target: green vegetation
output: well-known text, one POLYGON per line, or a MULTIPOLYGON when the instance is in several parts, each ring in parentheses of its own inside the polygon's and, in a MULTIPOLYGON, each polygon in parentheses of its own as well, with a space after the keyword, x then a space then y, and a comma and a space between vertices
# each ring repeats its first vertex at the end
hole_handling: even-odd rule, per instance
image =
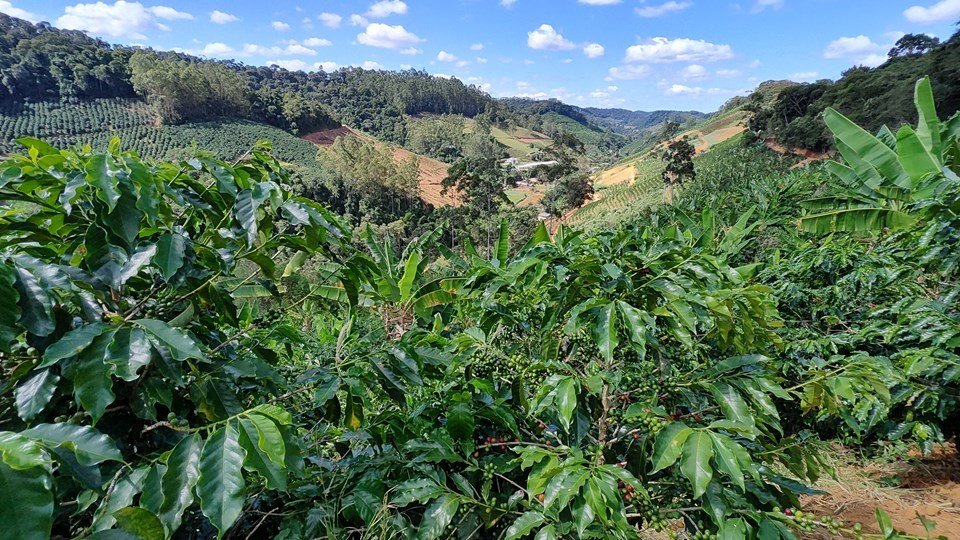
POLYGON ((885 125, 893 126, 916 121, 912 108, 913 84, 921 77, 929 76, 938 100, 938 109, 944 114, 952 114, 960 109, 960 90, 955 83, 960 77, 960 32, 941 45, 921 36, 905 36, 891 52, 888 61, 877 68, 857 67, 850 69, 836 82, 824 81, 790 87, 783 90, 771 104, 759 96, 749 108, 756 113, 750 123, 750 128, 762 138, 773 137, 780 143, 788 147, 816 150, 828 149, 831 144, 829 133, 821 118, 827 107, 835 109, 872 132, 885 125))
MULTIPOLYGON (((262 147, 231 164, 205 154, 175 163, 146 163, 114 141, 106 153, 60 150, 35 139, 23 139, 27 152, 0 163, 0 289, 11 301, 0 307, 0 359, 4 367, 0 475, 8 495, 0 509, 0 537, 172 538, 176 535, 302 538, 631 538, 656 531, 672 538, 791 539, 818 531, 853 538, 920 540, 895 530, 888 516, 878 511, 879 534, 801 509, 801 498, 831 468, 829 441, 839 440, 868 452, 892 441, 911 442, 925 451, 955 435, 960 418, 957 281, 959 117, 938 121, 928 80, 915 91, 921 124, 874 138, 835 112, 827 116, 847 163, 827 166, 832 173, 788 169, 789 162, 756 146, 727 143, 697 158, 697 177, 680 186, 671 204, 655 204, 618 229, 585 234, 562 226, 552 237, 542 224, 528 234, 505 221, 488 230, 483 251, 464 238, 451 250, 455 227, 439 226, 400 247, 368 226, 361 234, 323 206, 286 190, 292 178, 262 147), (860 219, 887 211, 874 203, 893 199, 906 219, 860 219), (851 192, 875 197, 854 208, 851 192)), ((490 154, 459 159, 446 183, 462 187, 466 211, 500 212, 507 172, 490 154)), ((360 140, 332 148, 331 165, 371 182, 376 170, 403 179, 403 170, 360 140)))

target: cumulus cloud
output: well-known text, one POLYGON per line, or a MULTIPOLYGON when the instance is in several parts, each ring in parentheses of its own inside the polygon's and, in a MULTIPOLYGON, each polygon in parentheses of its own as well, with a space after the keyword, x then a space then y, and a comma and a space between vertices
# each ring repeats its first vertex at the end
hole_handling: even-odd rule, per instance
POLYGON ((454 55, 445 51, 440 51, 437 56, 437 60, 441 62, 453 62, 458 60, 457 56, 454 55))
POLYGON ((583 48, 583 53, 589 58, 597 58, 601 57, 605 55, 605 48, 601 45, 597 43, 590 43, 583 48))
POLYGON ((350 26, 356 26, 365 27, 370 24, 366 18, 361 15, 357 14, 352 14, 350 17, 350 26))
POLYGON ((239 21, 240 19, 234 15, 224 12, 217 10, 212 11, 209 17, 210 21, 216 24, 226 24, 239 21))
POLYGON ((290 60, 270 60, 266 63, 269 65, 274 65, 290 71, 306 71, 309 67, 307 63, 302 60, 296 59, 292 59, 290 60))
POLYGON ((626 52, 626 61, 640 63, 695 62, 710 62, 730 59, 734 56, 732 49, 729 45, 721 44, 715 44, 702 40, 697 40, 686 38, 671 39, 664 37, 655 37, 647 43, 629 47, 626 52))
POLYGON ((911 22, 921 24, 928 24, 946 22, 951 22, 960 17, 960 0, 942 0, 928 7, 917 5, 911 7, 905 10, 903 14, 906 19, 911 22))
POLYGON ((705 67, 701 65, 697 64, 691 64, 682 71, 682 75, 684 79, 693 81, 697 80, 701 80, 705 79, 707 75, 707 71, 705 67))
POLYGON ((645 65, 625 65, 627 66, 614 67, 609 69, 609 78, 612 80, 634 80, 644 78, 649 74, 650 68, 645 65))
POLYGON ((330 46, 333 44, 327 39, 315 37, 311 37, 303 41, 303 45, 310 47, 323 47, 330 46))
POLYGON ((719 77, 736 77, 741 75, 741 71, 734 69, 721 69, 716 71, 716 75, 719 77))
POLYGON ((4 13, 11 16, 29 21, 34 23, 39 22, 40 16, 21 8, 16 7, 6 0, 0 0, 0 12, 4 13))
POLYGON ((406 14, 408 10, 408 7, 406 3, 400 0, 382 0, 370 6, 366 14, 367 18, 384 18, 394 14, 401 15, 406 14))
POLYGON ((686 1, 669 1, 664 3, 656 5, 642 6, 635 9, 636 13, 642 17, 649 18, 655 18, 679 12, 684 10, 692 6, 692 2, 686 1))
POLYGON ((543 24, 538 28, 528 33, 528 46, 533 49, 538 50, 549 50, 553 51, 564 50, 569 50, 575 47, 574 43, 566 39, 560 34, 549 24, 543 24))
POLYGON ((383 65, 377 62, 373 61, 365 61, 359 66, 366 70, 379 70, 383 69, 383 65))
POLYGON ((167 6, 158 6, 146 7, 138 2, 128 2, 124 0, 118 0, 112 4, 101 2, 74 5, 65 7, 64 14, 56 20, 56 26, 63 28, 87 31, 94 35, 118 38, 126 38, 145 39, 145 33, 151 30, 169 30, 168 26, 159 21, 188 20, 193 19, 192 15, 167 6))
POLYGON ((484 44, 482 43, 475 43, 470 46, 470 50, 473 51, 480 51, 484 49, 484 44))
POLYGON ((703 88, 697 87, 691 87, 680 84, 673 84, 666 89, 665 94, 669 96, 696 96, 703 93, 703 88))
POLYGON ((340 66, 336 62, 330 61, 325 61, 323 62, 318 62, 313 65, 313 69, 321 69, 326 72, 331 72, 337 70, 340 66))
POLYGON ((373 23, 366 27, 363 33, 357 35, 357 41, 362 44, 373 47, 380 48, 403 50, 401 51, 407 54, 416 54, 417 49, 414 46, 424 41, 414 33, 410 32, 400 25, 393 26, 381 23, 373 23))
POLYGON ((517 1, 518 0, 500 0, 500 4, 505 7, 507 8, 511 8, 517 1))
POLYGON ((289 56, 314 56, 318 53, 316 51, 296 42, 289 42, 286 47, 272 46, 269 47, 250 43, 244 45, 242 52, 245 55, 266 57, 289 56))
POLYGON ((198 51, 199 54, 203 56, 214 57, 219 57, 235 55, 237 52, 231 47, 221 42, 207 43, 202 50, 198 51))
POLYGON ((834 59, 847 58, 872 53, 880 49, 879 45, 875 43, 868 37, 864 35, 860 35, 853 37, 841 37, 831 42, 826 49, 823 56, 828 59, 834 59))
POLYGON ((274 21, 270 24, 275 30, 280 31, 286 31, 290 29, 290 25, 282 21, 274 21))
POLYGON ((324 26, 335 29, 340 27, 342 22, 343 18, 342 16, 334 13, 325 12, 320 14, 317 18, 321 21, 324 26))

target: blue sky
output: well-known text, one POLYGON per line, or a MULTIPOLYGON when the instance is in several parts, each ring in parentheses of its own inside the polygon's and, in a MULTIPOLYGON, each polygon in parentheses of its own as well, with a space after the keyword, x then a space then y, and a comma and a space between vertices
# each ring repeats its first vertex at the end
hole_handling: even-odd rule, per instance
POLYGON ((276 63, 292 69, 332 68, 351 65, 386 69, 421 68, 435 74, 460 78, 497 96, 555 97, 579 105, 641 109, 692 109, 713 111, 734 95, 745 93, 764 80, 788 78, 801 81, 835 77, 854 64, 878 64, 896 39, 905 32, 950 37, 960 16, 960 0, 351 0, 102 0, 0 0, 0 12, 84 31, 112 42, 181 50, 213 58, 232 58, 250 64, 276 63))

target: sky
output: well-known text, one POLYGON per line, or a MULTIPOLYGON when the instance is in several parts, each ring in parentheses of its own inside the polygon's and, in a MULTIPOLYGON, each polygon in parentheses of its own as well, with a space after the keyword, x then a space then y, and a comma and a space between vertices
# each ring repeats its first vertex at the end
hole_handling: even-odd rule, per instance
POLYGON ((439 76, 455 77, 498 97, 556 98, 579 106, 617 107, 638 110, 715 110, 733 96, 746 94, 764 80, 789 78, 800 82, 837 77, 852 65, 879 65, 894 42, 905 33, 924 33, 948 39, 960 17, 960 0, 257 0, 0 0, 0 12, 65 28, 78 29, 113 43, 179 50, 205 57, 306 70, 359 66, 370 69, 422 69, 439 76))

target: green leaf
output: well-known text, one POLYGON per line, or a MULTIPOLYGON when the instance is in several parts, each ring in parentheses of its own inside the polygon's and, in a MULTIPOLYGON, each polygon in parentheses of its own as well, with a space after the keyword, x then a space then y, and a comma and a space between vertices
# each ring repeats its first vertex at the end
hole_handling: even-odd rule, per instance
POLYGON ((711 434, 713 445, 716 455, 716 460, 718 468, 722 471, 743 491, 745 491, 745 479, 735 454, 736 448, 732 449, 728 446, 736 445, 737 443, 728 437, 716 434, 711 434))
POLYGON ((256 214, 262 200, 254 197, 253 191, 249 189, 245 189, 238 193, 233 210, 234 215, 237 221, 246 232, 246 241, 248 247, 252 247, 256 242, 258 234, 258 226, 256 214))
POLYGON ((16 267, 17 279, 14 285, 17 293, 21 317, 20 322, 30 333, 43 337, 50 335, 55 329, 52 312, 52 302, 46 291, 40 285, 34 275, 22 268, 16 267))
POLYGON ((203 359, 203 354, 195 342, 186 333, 176 329, 159 320, 147 319, 142 319, 133 321, 145 330, 162 344, 168 348, 175 359, 179 360, 194 359, 203 359))
POLYGON ((516 519, 506 530, 504 540, 515 540, 524 536, 531 532, 534 528, 538 527, 545 521, 545 517, 541 512, 533 511, 528 511, 516 519))
POLYGON ((10 353, 10 344, 20 331, 17 327, 17 322, 20 316, 18 303, 19 299, 19 294, 14 286, 15 280, 15 270, 7 265, 0 262, 0 298, 5 299, 0 304, 0 352, 10 353))
POLYGON ((278 466, 271 459, 259 446, 260 434, 255 424, 249 418, 242 418, 239 423, 239 441, 246 453, 246 458, 244 462, 244 468, 259 473, 265 480, 268 488, 280 490, 286 490, 287 484, 287 473, 284 469, 285 463, 278 466))
POLYGON ((82 351, 76 362, 70 365, 70 369, 65 371, 65 375, 73 381, 75 398, 91 416, 95 425, 108 406, 114 401, 116 397, 112 390, 113 382, 111 376, 112 366, 106 362, 107 350, 116 330, 106 332, 96 337, 91 345, 82 351))
POLYGON ((749 408, 740 393, 732 386, 723 382, 718 382, 711 385, 710 389, 714 398, 720 406, 725 416, 729 419, 747 426, 755 426, 755 420, 749 408))
POLYGON ((440 537, 448 526, 452 521, 460 505, 460 500, 457 496, 450 494, 445 494, 437 499, 426 508, 423 518, 418 529, 418 538, 421 540, 434 540, 440 537))
POLYGON ((43 369, 34 372, 27 378, 19 383, 15 392, 15 400, 18 414, 23 421, 29 422, 42 412, 53 396, 60 379, 60 375, 51 369, 43 369))
POLYGON ((683 456, 681 462, 681 471, 692 484, 694 497, 698 498, 703 495, 713 476, 713 470, 710 465, 710 460, 714 457, 714 452, 710 434, 702 431, 695 431, 689 435, 683 447, 683 456))
POLYGON ((425 503, 437 497, 445 491, 436 481, 428 478, 421 478, 407 481, 397 485, 391 490, 397 494, 391 499, 391 503, 400 506, 405 506, 414 502, 425 503))
POLYGON ((746 540, 747 536, 747 523, 741 518, 727 519, 722 523, 718 532, 718 540, 746 540))
POLYGON ((292 415, 287 411, 281 407, 271 404, 262 404, 250 410, 251 413, 260 414, 268 417, 282 426, 287 426, 293 424, 292 415))
POLYGON ((943 157, 940 122, 938 118, 930 77, 924 77, 917 82, 915 88, 915 97, 914 101, 918 112, 918 126, 916 132, 923 145, 935 158, 938 162, 942 162, 943 157))
POLYGON ((942 165, 923 143, 910 126, 905 125, 897 132, 897 152, 901 165, 908 174, 914 187, 927 177, 933 175, 941 174, 942 165))
POLYGON ((4 462, 0 462, 0 538, 22 540, 48 540, 51 535, 54 507, 52 481, 46 469, 41 467, 34 467, 24 470, 16 470, 4 462))
POLYGON ((500 267, 505 267, 509 254, 509 224, 507 219, 502 219, 499 228, 499 236, 496 245, 496 251, 495 255, 500 264, 500 267))
POLYGON ((95 514, 92 526, 95 531, 110 529, 117 520, 112 516, 114 512, 131 505, 136 495, 144 490, 144 480, 148 473, 148 468, 144 466, 133 470, 119 478, 103 499, 95 514))
POLYGON ((681 455, 683 446, 688 437, 693 433, 693 430, 683 424, 678 422, 674 422, 669 425, 660 432, 655 441, 652 459, 654 466, 653 472, 659 471, 671 466, 678 460, 681 455))
POLYGON ((186 241, 185 237, 177 233, 165 233, 157 241, 157 249, 152 262, 156 265, 165 281, 169 281, 184 264, 186 241))
POLYGON ((75 454, 78 462, 84 465, 94 465, 107 461, 122 461, 122 456, 111 438, 91 427, 68 423, 57 423, 55 424, 40 424, 22 432, 24 436, 37 440, 47 447, 52 448, 60 447, 71 451, 75 454))
POLYGON ((194 501, 194 486, 198 483, 199 473, 198 469, 201 449, 201 441, 200 436, 194 433, 183 438, 173 449, 168 456, 166 469, 163 473, 160 482, 160 490, 162 494, 162 500, 157 513, 168 535, 172 535, 180 526, 183 513, 194 501))
POLYGON ((877 508, 875 512, 877 522, 881 532, 885 538, 889 538, 893 536, 895 532, 891 519, 887 513, 881 508, 877 508))
POLYGON ((269 459, 282 468, 285 463, 285 445, 281 433, 277 426, 271 418, 258 414, 251 414, 246 417, 254 424, 258 433, 258 448, 267 455, 269 459))
POLYGON ((147 510, 137 507, 127 507, 116 511, 113 516, 116 520, 119 529, 130 533, 143 540, 165 540, 164 528, 157 516, 147 510))
POLYGON ((139 376, 138 371, 150 363, 152 350, 145 332, 138 328, 122 328, 115 333, 107 351, 106 361, 114 367, 114 375, 128 382, 136 380, 139 376))
POLYGON ((638 352, 641 353, 641 361, 646 348, 646 340, 647 326, 644 321, 642 313, 637 309, 627 303, 619 300, 617 304, 622 317, 623 323, 632 342, 636 347, 638 352))
POLYGON ((242 464, 245 458, 245 452, 239 442, 237 429, 229 424, 211 435, 204 444, 200 459, 197 493, 200 499, 201 511, 218 530, 218 538, 221 538, 242 512, 245 499, 245 484, 242 472, 242 464))
POLYGON ((912 226, 916 221, 914 217, 902 211, 876 207, 878 208, 865 208, 839 209, 813 215, 805 216, 800 219, 799 226, 805 232, 817 234, 826 234, 837 231, 854 232, 862 232, 877 231, 887 228, 904 228, 912 226))
POLYGON ((297 273, 296 272, 300 269, 310 256, 309 252, 303 251, 297 251, 290 259, 287 263, 281 276, 285 278, 297 273))
POLYGON ((577 382, 573 377, 568 377, 561 380, 557 386, 555 400, 560 419, 565 429, 569 431, 574 411, 576 410, 577 403, 578 387, 577 382))
POLYGON ((456 404, 448 408, 446 428, 450 435, 456 439, 463 441, 469 441, 473 436, 475 426, 474 413, 472 409, 466 404, 456 404))
POLYGON ((37 441, 17 433, 5 431, 0 433, 0 454, 2 454, 2 461, 12 468, 18 470, 23 470, 35 467, 48 467, 51 463, 49 457, 37 441))
POLYGON ((404 266, 403 273, 398 285, 399 286, 401 301, 406 302, 412 300, 412 289, 419 272, 419 266, 422 260, 422 254, 418 251, 413 251, 409 256, 404 266))
POLYGON ((36 368, 41 369, 54 365, 61 360, 75 356, 91 345, 94 340, 110 327, 102 323, 92 323, 75 329, 67 333, 59 340, 51 345, 44 351, 42 363, 36 368))
POLYGON ((85 170, 87 179, 97 190, 97 194, 100 199, 106 203, 109 210, 113 211, 121 195, 117 176, 118 170, 112 160, 112 157, 107 154, 96 154, 91 156, 86 165, 85 170))
POLYGON ((900 186, 906 174, 900 164, 896 153, 881 141, 832 108, 827 108, 824 113, 824 120, 827 125, 838 141, 842 141, 865 161, 877 169, 884 178, 900 186))
POLYGON ((598 347, 601 354, 608 363, 613 361, 613 353, 618 344, 616 324, 616 302, 612 302, 599 309, 595 324, 592 329, 593 338, 598 347))

